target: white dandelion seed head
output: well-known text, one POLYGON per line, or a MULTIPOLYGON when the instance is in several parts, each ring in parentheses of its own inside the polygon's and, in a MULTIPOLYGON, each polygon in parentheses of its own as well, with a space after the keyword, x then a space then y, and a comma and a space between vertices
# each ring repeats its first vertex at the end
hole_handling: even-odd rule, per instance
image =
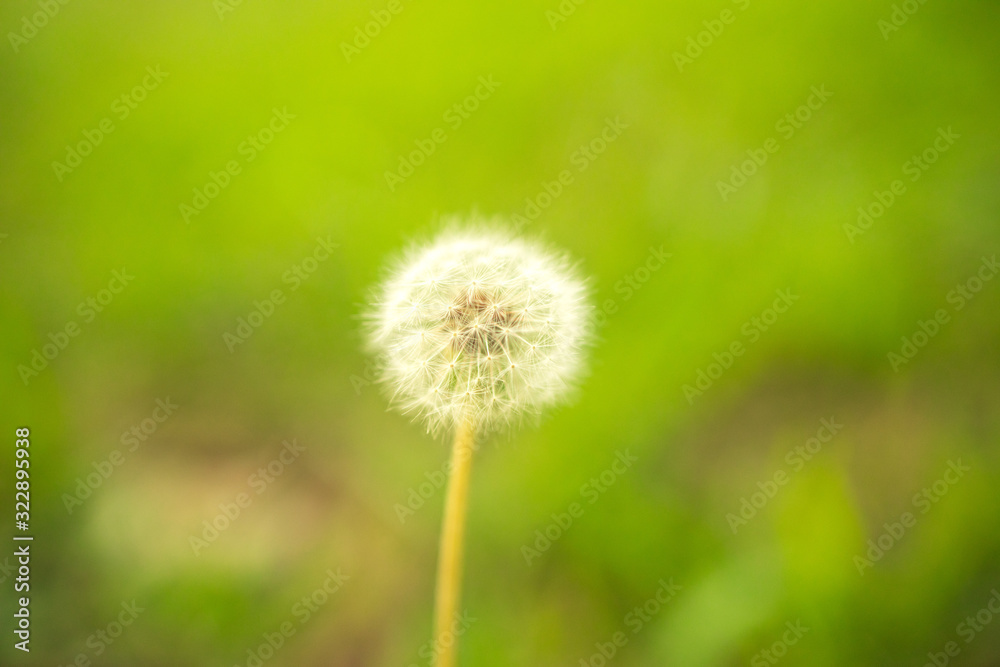
POLYGON ((552 251, 495 227, 476 226, 448 229, 430 244, 414 248, 397 264, 380 288, 366 319, 370 346, 382 359, 379 379, 391 394, 393 405, 423 421, 433 434, 466 421, 479 431, 495 430, 530 416, 564 399, 582 370, 583 350, 588 340, 591 312, 586 285, 564 253, 552 251))

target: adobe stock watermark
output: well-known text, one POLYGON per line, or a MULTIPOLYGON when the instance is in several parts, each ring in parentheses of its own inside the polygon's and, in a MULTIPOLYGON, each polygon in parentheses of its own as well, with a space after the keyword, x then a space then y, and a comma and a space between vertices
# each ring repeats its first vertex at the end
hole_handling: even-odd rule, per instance
POLYGON ((749 498, 741 496, 739 510, 728 513, 725 518, 734 535, 760 512, 778 493, 781 487, 786 486, 794 475, 799 472, 817 455, 822 451, 823 446, 831 441, 842 429, 843 425, 836 422, 834 417, 820 419, 819 427, 814 436, 807 439, 803 445, 795 446, 786 453, 784 460, 789 467, 789 471, 779 467, 770 478, 756 483, 758 490, 750 494, 749 498))
MULTIPOLYGON (((673 51, 673 59, 679 72, 683 73, 685 66, 693 64, 706 50, 714 44, 717 38, 721 36, 727 26, 734 23, 739 14, 728 8, 722 10, 719 17, 702 21, 705 29, 692 36, 688 36, 686 40, 686 46, 683 51, 673 51)), ((751 0, 731 0, 741 12, 746 10, 751 4, 751 0)))
MULTIPOLYGON (((401 524, 405 523, 407 519, 415 514, 436 492, 442 488, 449 477, 453 465, 451 458, 447 458, 439 470, 425 472, 426 480, 415 487, 409 487, 404 503, 396 503, 393 508, 401 524)), ((458 462, 462 462, 479 450, 479 442, 474 442, 470 450, 463 450, 457 454, 458 462)))
POLYGON ((291 614, 298 620, 300 625, 306 624, 321 608, 327 604, 331 596, 338 592, 351 577, 344 574, 338 566, 336 573, 329 569, 325 572, 327 576, 323 583, 307 595, 298 600, 291 608, 291 614))
POLYGON ((274 632, 264 632, 261 636, 262 642, 246 650, 246 658, 242 663, 238 663, 233 667, 261 667, 275 656, 286 643, 304 625, 341 590, 350 578, 338 567, 335 572, 331 569, 325 570, 326 577, 322 584, 293 604, 289 613, 298 621, 299 628, 290 619, 280 623, 274 632))
POLYGON ((19 53, 20 48, 36 36, 41 29, 48 25, 49 21, 59 13, 63 6, 68 4, 71 0, 38 0, 37 5, 40 9, 30 15, 22 16, 19 32, 9 31, 7 36, 15 54, 19 53))
MULTIPOLYGON (((746 150, 747 159, 737 164, 731 165, 729 178, 725 181, 718 180, 716 186, 723 202, 728 201, 729 196, 737 192, 768 161, 769 157, 780 150, 781 144, 773 137, 768 137, 759 148, 746 150)), ((786 114, 775 123, 775 130, 785 141, 789 140, 813 117, 813 113, 821 109, 833 93, 827 90, 826 85, 822 84, 818 87, 812 86, 806 101, 792 112, 786 114)))
POLYGON ((899 31, 901 27, 907 23, 910 17, 918 12, 920 8, 928 0, 903 0, 902 4, 893 4, 888 20, 880 18, 876 25, 885 41, 888 41, 890 34, 899 31))
MULTIPOLYGON (((427 665, 435 665, 438 656, 443 650, 452 646, 478 619, 469 615, 468 610, 460 613, 455 613, 451 624, 442 632, 440 637, 434 638, 427 641, 417 650, 418 657, 425 659, 427 665)), ((410 663, 409 667, 420 667, 415 663, 410 663)))
MULTIPOLYGON (((236 327, 231 331, 227 331, 222 334, 222 339, 231 355, 238 347, 244 343, 275 313, 277 308, 286 302, 288 295, 280 288, 275 288, 262 300, 255 300, 251 311, 245 316, 241 316, 236 319, 236 327)), ((328 234, 325 239, 317 236, 315 245, 311 253, 285 271, 281 276, 282 284, 288 285, 289 293, 293 293, 315 273, 321 264, 329 259, 332 253, 339 245, 333 242, 328 234)))
POLYGON ((667 581, 661 578, 658 582, 659 586, 654 594, 642 604, 635 607, 624 616, 623 625, 631 631, 631 635, 623 630, 618 630, 609 637, 607 641, 600 641, 595 643, 595 652, 588 656, 579 660, 579 667, 604 667, 627 645, 631 638, 635 636, 655 618, 669 602, 673 600, 682 589, 681 585, 675 584, 672 577, 667 581))
MULTIPOLYGON (((74 145, 67 144, 64 162, 52 161, 52 167, 58 182, 62 182, 64 178, 82 164, 84 158, 90 155, 116 128, 114 119, 109 115, 100 120, 94 129, 86 128, 82 131, 83 138, 74 145)), ((151 66, 146 66, 146 74, 142 81, 130 90, 122 94, 111 103, 110 110, 120 123, 129 117, 147 97, 149 93, 158 88, 162 81, 169 76, 169 72, 163 72, 158 64, 155 68, 151 66)))
POLYGON ((659 247, 650 246, 645 260, 631 272, 625 275, 613 285, 614 292, 620 296, 604 299, 595 310, 594 316, 589 325, 604 326, 609 316, 617 313, 621 304, 628 302, 651 279, 652 275, 659 271, 673 255, 664 251, 664 246, 660 245, 659 247))
MULTIPOLYGON (((1000 591, 996 588, 992 588, 990 596, 982 607, 973 615, 968 616, 956 626, 955 633, 968 645, 991 624, 995 617, 1000 614, 1000 591)), ((940 652, 928 652, 928 661, 924 663, 923 667, 945 667, 950 664, 953 658, 959 656, 962 648, 957 641, 948 641, 940 652)))
MULTIPOLYGON (((532 545, 522 545, 521 552, 528 566, 550 548, 585 512, 584 503, 575 501, 570 503, 565 512, 550 515, 553 521, 541 529, 535 530, 535 539, 532 545)), ((580 487, 579 494, 588 506, 593 504, 618 481, 621 476, 628 472, 638 459, 626 449, 617 451, 615 457, 610 466, 596 476, 591 478, 580 487)))
POLYGON ((210 519, 203 520, 201 534, 189 534, 189 543, 195 556, 200 556, 203 550, 218 539, 221 533, 226 531, 254 501, 254 497, 263 494, 272 483, 286 471, 288 466, 295 462, 305 450, 304 446, 298 444, 295 438, 291 442, 285 441, 278 455, 247 478, 247 485, 254 495, 247 492, 240 492, 231 501, 218 504, 220 512, 210 519))
MULTIPOLYGON (((43 344, 40 350, 36 348, 31 350, 30 359, 27 364, 18 364, 17 371, 25 387, 43 371, 67 348, 74 338, 80 335, 85 327, 75 320, 69 320, 61 329, 47 334, 48 342, 43 344)), ((100 289, 96 294, 80 302, 77 307, 77 312, 81 317, 84 325, 92 323, 96 318, 125 288, 135 277, 124 268, 110 272, 112 276, 105 288, 100 289)))
POLYGON ((587 0, 562 0, 555 9, 546 9, 545 16, 552 30, 555 31, 560 23, 564 23, 575 13, 578 7, 584 4, 587 0))
POLYGON ((362 375, 352 374, 349 379, 355 392, 356 397, 360 395, 363 388, 371 385, 377 381, 379 373, 383 370, 388 362, 388 355, 384 353, 380 353, 374 357, 366 358, 362 375))
POLYGON ((362 25, 355 26, 352 44, 341 40, 340 47, 345 59, 349 64, 353 58, 361 54, 363 50, 369 46, 372 40, 379 36, 382 32, 392 21, 394 17, 402 12, 404 8, 401 0, 388 0, 384 9, 370 10, 371 20, 362 25))
POLYGON ((0 565, 0 584, 5 583, 17 570, 16 565, 10 561, 10 556, 5 556, 3 561, 0 565))
POLYGON ((133 453, 155 433, 163 423, 169 419, 179 407, 168 396, 165 400, 157 398, 154 402, 155 406, 149 417, 132 426, 130 430, 122 433, 120 441, 124 448, 112 450, 109 455, 100 461, 91 462, 93 471, 83 477, 77 477, 73 493, 64 493, 61 498, 67 511, 70 516, 75 509, 83 505, 86 500, 109 479, 116 469, 125 464, 127 453, 133 453))
MULTIPOLYGON (((412 176, 416 168, 424 164, 429 157, 436 152, 438 146, 448 139, 448 132, 442 127, 436 127, 430 132, 429 137, 414 139, 416 148, 405 155, 398 155, 398 166, 396 171, 385 170, 384 176, 390 192, 395 192, 396 188, 412 176)), ((442 115, 442 119, 453 132, 458 130, 471 116, 479 108, 481 103, 489 99, 501 84, 493 79, 493 74, 478 77, 478 84, 473 93, 446 109, 442 115)))
POLYGON ((742 324, 740 331, 747 340, 745 344, 740 338, 732 341, 722 353, 717 352, 713 353, 713 361, 704 368, 697 369, 694 384, 685 384, 681 388, 690 406, 696 398, 702 396, 734 363, 736 359, 744 354, 749 346, 757 342, 775 323, 800 297, 791 293, 790 288, 776 291, 777 297, 770 307, 764 309, 759 316, 754 316, 742 324))
MULTIPOLYGON (((894 372, 898 373, 901 367, 909 363, 940 331, 943 326, 951 321, 951 315, 946 308, 938 308, 929 320, 917 320, 917 328, 911 335, 902 337, 899 351, 890 351, 887 355, 888 361, 894 372)), ((954 312, 959 312, 984 288, 985 284, 993 279, 1000 269, 995 253, 991 258, 983 257, 976 273, 947 293, 946 298, 947 303, 953 306, 954 312)))
MULTIPOLYGON (((916 525, 917 517, 914 513, 907 511, 902 513, 897 521, 883 523, 884 531, 876 538, 867 540, 868 549, 865 553, 854 556, 853 561, 861 577, 867 569, 871 568, 879 561, 916 525)), ((922 489, 912 497, 911 504, 915 510, 919 510, 921 515, 926 514, 947 495, 952 486, 959 482, 971 468, 962 464, 961 459, 955 461, 947 461, 948 466, 943 475, 929 486, 922 489)))
POLYGON ((85 645, 88 650, 81 651, 65 667, 87 667, 91 664, 92 659, 100 658, 110 647, 139 616, 146 609, 138 606, 135 599, 130 602, 121 602, 121 608, 114 620, 110 621, 106 626, 97 630, 86 638, 85 645))
POLYGON ((767 648, 761 650, 751 658, 751 667, 766 667, 777 664, 787 653, 790 647, 796 645, 803 636, 808 632, 809 628, 803 626, 801 620, 797 619, 794 624, 790 621, 785 623, 785 630, 780 639, 775 641, 767 648))
POLYGON ((193 196, 190 202, 180 202, 179 211, 185 223, 190 224, 193 217, 197 216, 230 185, 233 178, 242 173, 243 167, 253 162, 274 140, 277 135, 287 128, 291 120, 295 119, 296 115, 289 113, 286 106, 280 110, 275 107, 267 124, 256 132, 246 137, 237 147, 237 153, 243 158, 242 162, 238 159, 229 160, 218 172, 210 170, 208 180, 200 187, 193 188, 193 196))
MULTIPOLYGON (((518 233, 526 225, 536 220, 544 210, 548 209, 557 198, 563 193, 564 189, 575 182, 575 177, 571 169, 562 169, 552 181, 541 181, 541 188, 534 197, 526 197, 523 210, 513 215, 511 220, 518 233)), ((586 171, 592 163, 608 149, 609 145, 617 139, 629 125, 621 121, 618 115, 614 119, 606 118, 604 127, 599 134, 586 143, 579 146, 569 157, 569 163, 579 173, 586 171)))
MULTIPOLYGON (((901 179, 895 179, 890 183, 887 191, 873 191, 874 200, 863 206, 858 206, 858 216, 856 224, 844 223, 843 229, 849 241, 853 244, 856 238, 869 230, 877 219, 886 213, 893 205, 898 198, 907 192, 906 183, 901 179)), ((908 161, 904 162, 901 168, 903 175, 909 177, 910 182, 916 182, 932 165, 936 163, 942 154, 948 151, 961 136, 955 133, 949 125, 947 130, 939 127, 933 143, 918 155, 912 155, 908 161)))
POLYGON ((231 14, 240 6, 244 4, 244 0, 213 0, 212 6, 221 22, 225 19, 227 14, 231 14))

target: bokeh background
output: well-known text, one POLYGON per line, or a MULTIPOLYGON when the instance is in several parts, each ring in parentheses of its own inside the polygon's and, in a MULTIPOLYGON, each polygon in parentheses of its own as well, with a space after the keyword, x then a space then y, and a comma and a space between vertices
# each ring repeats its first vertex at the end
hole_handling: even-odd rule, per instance
POLYGON ((532 427, 482 443, 473 471, 463 607, 469 615, 461 640, 461 665, 924 665, 934 658, 969 667, 1000 664, 1000 621, 987 606, 1000 585, 999 279, 968 283, 1000 249, 998 6, 993 2, 585 2, 284 2, 9 2, 0 7, 0 285, 4 507, 13 515, 14 427, 32 432, 32 650, 29 657, 11 648, 12 548, 3 550, 0 663, 15 665, 425 665, 443 491, 432 489, 449 447, 391 411, 372 380, 378 364, 362 353, 357 317, 388 256, 436 231, 447 215, 525 216, 521 231, 569 249, 592 279, 603 322, 578 399, 532 427), (385 178, 438 127, 446 138, 400 184, 385 178), (771 137, 780 148, 732 193, 718 187, 771 137), (843 428, 798 470, 788 457, 832 417, 843 428), (949 317, 906 364, 889 361, 939 309, 949 317), (36 376, 21 369, 72 321, 80 330, 36 376), (242 492, 252 502, 202 549, 191 543, 242 492), (861 233, 849 226, 898 178, 907 189, 861 233), (244 342, 225 339, 274 291, 285 297, 244 342), (958 135, 915 182, 905 163, 934 145, 939 129, 958 135), (67 173, 59 164, 107 118, 113 129, 67 173), (620 451, 637 460, 598 495, 583 486, 609 469, 620 451), (195 215, 183 210, 233 160, 238 170, 195 215), (277 460, 286 441, 305 448, 262 488, 255 471, 277 460), (654 598, 663 581, 681 589, 639 625, 633 611, 654 598), (77 504, 66 500, 112 459, 121 462, 77 504), (111 643, 105 641, 125 603, 143 610, 111 643), (780 289, 799 298, 776 319, 767 313, 780 289), (565 169, 573 180, 555 198, 538 197, 565 169), (888 549, 860 573, 858 562, 881 536, 888 549), (745 349, 725 370, 710 367, 736 341, 745 349), (916 520, 899 539, 883 536, 906 511, 916 520), (762 504, 744 525, 732 523, 744 499, 762 504), (574 502, 584 510, 565 530, 552 525, 574 502), (685 395, 702 371, 717 376, 699 396, 685 395), (671 255, 657 271, 644 271, 652 248, 671 255), (608 660, 598 653, 621 630, 627 640, 608 660), (102 292, 122 270, 133 278, 116 294, 102 292), (609 120, 625 126, 608 144, 597 141, 609 120), (423 491, 429 497, 402 521, 399 509, 423 491), (981 287, 959 311, 953 289, 981 287), (265 644, 282 627, 295 629, 273 652, 265 644), (331 572, 344 580, 334 594, 320 593, 331 572), (159 424, 156 400, 179 406, 159 424), (814 86, 831 94, 803 112, 814 86), (319 238, 337 247, 313 263, 319 238), (950 461, 969 470, 942 483, 950 461), (133 451, 126 433, 148 430, 133 451), (800 113, 791 136, 781 119, 800 113), (108 301, 89 315, 88 298, 108 301))

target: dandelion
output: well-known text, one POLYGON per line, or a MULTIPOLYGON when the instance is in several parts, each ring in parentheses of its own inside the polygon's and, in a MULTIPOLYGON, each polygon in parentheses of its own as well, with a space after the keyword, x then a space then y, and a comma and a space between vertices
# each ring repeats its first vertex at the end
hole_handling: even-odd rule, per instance
POLYGON ((430 245, 413 248, 393 269, 381 288, 367 318, 370 347, 385 358, 379 379, 390 394, 393 406, 423 422, 430 433, 455 432, 451 471, 446 497, 436 592, 435 631, 439 667, 454 665, 454 641, 444 639, 458 604, 465 508, 475 436, 512 426, 565 399, 581 371, 591 312, 586 287, 567 255, 515 237, 501 229, 481 225, 448 230, 430 245))

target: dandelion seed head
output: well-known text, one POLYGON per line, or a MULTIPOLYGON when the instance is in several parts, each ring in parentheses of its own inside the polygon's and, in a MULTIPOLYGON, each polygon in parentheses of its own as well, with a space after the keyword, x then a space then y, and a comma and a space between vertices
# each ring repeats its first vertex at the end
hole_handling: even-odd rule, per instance
POLYGON ((379 289, 365 320, 371 350, 385 356, 379 380, 389 392, 394 406, 422 421, 434 433, 468 421, 481 431, 498 430, 564 400, 581 371, 591 316, 587 287, 565 254, 519 238, 499 228, 474 226, 449 229, 429 244, 414 248, 396 263, 379 289))

